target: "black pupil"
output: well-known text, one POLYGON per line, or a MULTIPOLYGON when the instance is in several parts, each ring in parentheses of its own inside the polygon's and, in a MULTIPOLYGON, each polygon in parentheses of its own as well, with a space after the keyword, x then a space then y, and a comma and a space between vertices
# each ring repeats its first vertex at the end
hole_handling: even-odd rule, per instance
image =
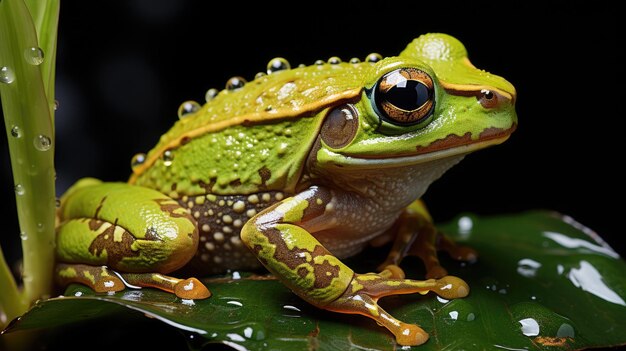
POLYGON ((417 109, 427 102, 430 98, 430 93, 428 87, 421 82, 416 80, 408 80, 394 86, 385 93, 385 97, 388 102, 401 109, 408 111, 412 111, 417 109))

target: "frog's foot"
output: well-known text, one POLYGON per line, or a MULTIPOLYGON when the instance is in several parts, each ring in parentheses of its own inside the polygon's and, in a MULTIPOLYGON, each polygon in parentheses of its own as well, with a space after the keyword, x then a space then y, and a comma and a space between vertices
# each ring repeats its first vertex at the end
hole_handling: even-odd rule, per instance
POLYGON ((210 291, 197 279, 192 277, 187 279, 180 279, 158 273, 121 273, 120 275, 127 285, 133 285, 137 287, 151 287, 160 289, 167 292, 175 294, 178 297, 184 299, 204 299, 210 297, 211 295, 210 291))
POLYGON ((430 220, 416 213, 410 213, 402 218, 402 222, 392 248, 387 258, 378 268, 379 271, 383 271, 389 266, 397 266, 405 256, 416 256, 420 258, 424 264, 427 278, 441 278, 448 274, 447 270, 441 266, 438 255, 438 250, 442 250, 448 252, 453 259, 472 262, 476 260, 477 256, 476 251, 468 247, 458 245, 451 239, 437 230, 430 220))
POLYGON ((403 322, 396 319, 380 307, 377 302, 381 297, 393 295, 417 293, 425 294, 431 291, 446 299, 459 298, 467 296, 469 292, 469 287, 464 281, 456 277, 448 276, 438 279, 429 279, 425 281, 421 281, 406 279, 398 279, 388 278, 383 274, 367 273, 369 274, 356 274, 347 290, 336 300, 322 308, 337 312, 353 314, 360 314, 375 320, 380 325, 384 326, 393 334, 400 345, 408 345, 412 346, 424 344, 428 339, 428 334, 417 325, 403 322))
POLYGON ((177 297, 185 299, 202 299, 210 297, 211 293, 197 278, 180 279, 157 273, 119 273, 104 266, 95 266, 80 264, 67 264, 61 263, 56 266, 56 275, 59 285, 64 286, 70 283, 78 283, 83 284, 98 292, 111 292, 120 291, 127 287, 131 288, 150 287, 157 288, 176 295, 177 297))

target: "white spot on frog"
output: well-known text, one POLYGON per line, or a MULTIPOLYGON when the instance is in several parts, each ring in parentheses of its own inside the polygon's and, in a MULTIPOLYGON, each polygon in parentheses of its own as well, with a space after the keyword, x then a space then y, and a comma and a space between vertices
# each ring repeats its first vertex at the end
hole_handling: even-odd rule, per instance
POLYGON ((279 90, 277 94, 277 99, 279 100, 283 100, 291 96, 291 93, 295 90, 296 86, 296 84, 292 82, 287 82, 289 83, 284 84, 279 90))
POLYGON ((190 280, 188 284, 184 285, 183 288, 186 291, 190 291, 194 289, 194 285, 193 280, 190 280))

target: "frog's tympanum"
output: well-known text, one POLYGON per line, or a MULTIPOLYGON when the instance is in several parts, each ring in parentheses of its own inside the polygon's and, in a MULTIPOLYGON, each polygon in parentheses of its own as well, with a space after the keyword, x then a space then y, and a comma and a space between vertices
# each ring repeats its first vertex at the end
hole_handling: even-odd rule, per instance
POLYGON ((390 295, 433 292, 447 299, 465 297, 470 289, 462 279, 450 276, 439 263, 437 251, 443 249, 456 259, 473 260, 476 254, 469 248, 458 246, 435 229, 428 213, 419 199, 430 184, 470 152, 505 141, 516 127, 515 89, 507 80, 474 67, 468 59, 465 47, 453 37, 442 34, 425 34, 414 40, 399 55, 383 58, 379 54, 343 62, 337 57, 293 69, 282 57, 270 61, 266 70, 249 83, 239 76, 229 80, 224 91, 209 90, 205 106, 190 102, 182 105, 179 119, 149 153, 136 155, 132 161, 132 175, 127 183, 108 183, 89 178, 78 181, 62 198, 58 214, 56 275, 60 283, 80 282, 99 292, 116 291, 129 287, 156 287, 186 299, 209 298, 209 290, 196 278, 179 279, 165 274, 191 272, 197 276, 234 270, 251 270, 263 266, 296 294, 314 306, 331 311, 368 316, 393 333, 400 345, 418 345, 428 340, 428 334, 416 325, 399 321, 378 306, 377 299, 390 295), (340 260, 359 253, 369 244, 380 245, 392 241, 391 251, 376 273, 356 273, 340 260), (428 280, 407 280, 398 265, 406 255, 417 255, 424 263, 428 280))

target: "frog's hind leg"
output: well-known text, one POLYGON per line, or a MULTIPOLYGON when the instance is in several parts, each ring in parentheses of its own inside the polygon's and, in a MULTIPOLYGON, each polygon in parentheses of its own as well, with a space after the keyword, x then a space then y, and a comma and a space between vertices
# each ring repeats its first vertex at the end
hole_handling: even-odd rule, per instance
POLYGON ((447 270, 441 266, 437 251, 442 250, 448 252, 453 259, 472 262, 476 260, 477 255, 476 251, 468 247, 458 245, 451 239, 437 229, 432 222, 430 215, 422 201, 418 200, 411 204, 399 218, 398 229, 393 246, 386 260, 379 266, 379 270, 391 269, 397 267, 404 257, 409 256, 416 256, 420 258, 424 264, 427 278, 440 278, 447 275, 447 270))
POLYGON ((336 194, 329 190, 321 187, 312 187, 307 190, 277 203, 261 212, 247 222, 242 229, 241 236, 243 242, 255 253, 262 264, 295 293, 308 302, 320 308, 342 313, 363 315, 373 319, 394 334, 399 344, 406 345, 420 345, 428 339, 428 334, 417 325, 400 322, 376 304, 379 298, 391 295, 434 292, 445 298, 465 297, 469 292, 469 286, 459 278, 448 276, 441 279, 432 279, 421 281, 399 278, 401 273, 391 267, 378 274, 374 273, 360 274, 356 273, 325 248, 308 230, 327 229, 339 220, 335 212, 343 213, 342 206, 348 207, 354 204, 349 194, 336 194))
POLYGON ((96 180, 87 179, 79 182, 64 195, 58 213, 58 223, 56 237, 56 256, 59 263, 56 269, 57 281, 63 285, 73 282, 85 284, 97 291, 118 291, 125 285, 132 287, 154 287, 173 293, 182 298, 204 298, 211 295, 205 286, 194 278, 184 280, 163 275, 183 267, 193 256, 198 246, 197 225, 193 217, 174 200, 154 190, 123 183, 102 183, 96 180))

